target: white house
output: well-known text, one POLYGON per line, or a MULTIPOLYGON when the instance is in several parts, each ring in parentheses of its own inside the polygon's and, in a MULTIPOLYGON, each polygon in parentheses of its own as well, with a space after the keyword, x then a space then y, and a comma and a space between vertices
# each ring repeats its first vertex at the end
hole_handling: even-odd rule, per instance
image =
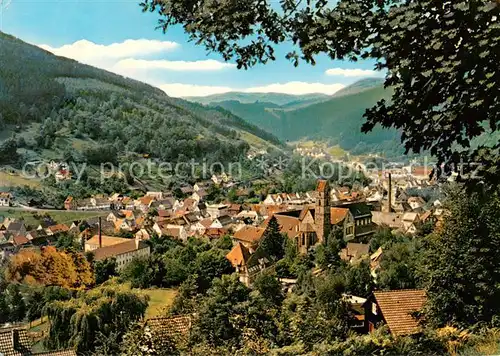
POLYGON ((103 260, 107 258, 116 258, 116 270, 119 271, 123 270, 134 258, 141 257, 150 256, 150 246, 147 244, 137 239, 128 239, 128 241, 114 245, 109 246, 105 247, 99 248, 93 251, 94 255, 94 259, 97 261, 103 260))
POLYGON ((10 193, 2 192, 0 194, 0 206, 6 207, 10 207, 11 197, 10 193))

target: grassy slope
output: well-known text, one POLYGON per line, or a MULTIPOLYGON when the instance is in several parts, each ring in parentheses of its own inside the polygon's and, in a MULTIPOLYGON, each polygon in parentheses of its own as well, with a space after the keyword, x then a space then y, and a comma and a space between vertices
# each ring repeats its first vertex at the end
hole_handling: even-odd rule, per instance
POLYGON ((150 296, 149 305, 146 311, 145 319, 149 319, 165 315, 165 311, 171 306, 177 294, 177 290, 173 289, 149 289, 140 291, 150 296))

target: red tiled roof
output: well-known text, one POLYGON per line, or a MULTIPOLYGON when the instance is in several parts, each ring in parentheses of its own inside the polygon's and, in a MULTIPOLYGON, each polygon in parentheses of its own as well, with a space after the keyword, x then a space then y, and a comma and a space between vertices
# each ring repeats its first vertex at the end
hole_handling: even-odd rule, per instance
POLYGON ((149 206, 154 199, 154 197, 150 196, 145 196, 141 198, 139 198, 139 200, 141 204, 149 206))
POLYGON ((412 167, 412 171, 411 174, 415 176, 430 176, 431 172, 432 172, 432 168, 422 166, 420 167, 412 167))
POLYGON ((206 218, 202 220, 201 219, 200 224, 206 228, 209 228, 213 222, 214 221, 210 218, 206 218))
POLYGON ((53 225, 46 228, 52 232, 52 233, 65 232, 69 230, 69 228, 67 225, 63 224, 56 224, 58 225, 53 225))
POLYGON ((332 207, 330 210, 330 220, 332 225, 336 225, 345 220, 349 211, 349 209, 345 208, 340 208, 332 207))
MULTIPOLYGON (((283 233, 287 233, 288 237, 292 238, 298 235, 299 234, 299 230, 300 220, 296 217, 284 215, 276 214, 274 216, 277 220, 278 223, 280 227, 280 232, 283 233)), ((265 225, 266 227, 270 219, 266 219, 265 225)))
POLYGON ((424 222, 432 216, 432 212, 430 211, 428 211, 420 215, 420 219, 423 223, 424 222))
POLYGON ((14 245, 19 246, 29 243, 29 239, 24 236, 20 235, 13 237, 13 241, 14 245))
POLYGON ((158 216, 162 218, 166 217, 170 217, 172 214, 173 213, 169 210, 159 209, 158 212, 158 216))
POLYGON ((226 258, 230 261, 234 268, 235 267, 241 266, 245 265, 248 260, 250 256, 249 250, 241 243, 239 241, 233 248, 226 256, 226 258))
POLYGON ((213 238, 215 238, 223 236, 226 234, 227 234, 228 230, 224 228, 207 228, 204 234, 206 236, 213 238))
POLYGON ((397 335, 408 335, 418 333, 420 329, 418 322, 410 313, 421 310, 426 300, 426 294, 424 290, 392 290, 394 291, 374 292, 373 294, 387 324, 392 334, 397 335))
POLYGON ((159 334, 165 338, 180 336, 185 335, 190 332, 192 322, 191 321, 191 316, 174 316, 176 317, 162 318, 158 318, 150 319, 146 321, 146 326, 150 328, 151 331, 159 334))
POLYGON ((265 231, 265 228, 258 227, 247 225, 246 225, 234 233, 234 239, 250 243, 258 242, 262 237, 265 231))
POLYGON ((147 248, 147 246, 141 242, 139 242, 137 247, 135 239, 132 239, 129 241, 118 244, 100 248, 93 250, 95 260, 103 260, 110 257, 113 257, 138 250, 143 248, 147 248))
POLYGON ((326 190, 327 186, 327 183, 329 183, 325 180, 319 180, 317 185, 317 189, 315 189, 319 192, 322 192, 326 190))

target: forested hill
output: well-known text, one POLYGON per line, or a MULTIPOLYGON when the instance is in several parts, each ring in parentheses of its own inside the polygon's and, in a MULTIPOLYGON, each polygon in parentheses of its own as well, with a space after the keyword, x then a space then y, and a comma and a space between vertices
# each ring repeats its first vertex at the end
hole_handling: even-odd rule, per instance
POLYGON ((327 100, 332 97, 325 94, 321 94, 317 93, 313 94, 297 95, 292 95, 280 93, 258 93, 236 92, 227 92, 229 93, 215 94, 203 97, 184 97, 187 100, 207 105, 213 105, 220 102, 231 101, 237 101, 244 104, 263 103, 267 103, 280 106, 287 105, 295 105, 303 103, 307 103, 309 104, 327 100))
POLYGON ((6 132, 16 126, 19 135, 24 135, 21 146, 26 146, 26 151, 34 155, 43 151, 57 152, 74 147, 106 147, 115 152, 132 152, 149 155, 158 159, 172 161, 187 158, 207 158, 225 161, 245 154, 256 142, 261 146, 283 146, 277 138, 261 129, 223 110, 210 108, 183 100, 168 97, 164 92, 149 85, 67 59, 56 56, 42 49, 0 32, 0 127, 6 132), (32 135, 24 134, 31 131, 32 135))
POLYGON ((256 125, 286 141, 311 140, 328 141, 333 145, 338 145, 343 149, 355 154, 362 154, 374 152, 386 154, 390 156, 400 156, 404 151, 400 145, 399 134, 396 130, 386 130, 378 127, 372 133, 364 134, 360 131, 364 120, 363 115, 368 108, 372 107, 381 99, 390 99, 391 91, 383 88, 383 80, 376 78, 367 78, 359 81, 341 90, 327 100, 312 103, 305 101, 298 103, 288 103, 281 105, 264 101, 251 103, 234 100, 228 100, 211 104, 229 111, 251 123, 256 125))

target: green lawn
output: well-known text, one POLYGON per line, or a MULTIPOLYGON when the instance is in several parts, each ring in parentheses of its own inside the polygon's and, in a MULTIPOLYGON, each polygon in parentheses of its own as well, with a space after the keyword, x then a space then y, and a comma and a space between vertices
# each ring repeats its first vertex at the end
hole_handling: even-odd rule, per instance
POLYGON ((36 188, 40 186, 40 181, 33 179, 28 179, 20 176, 16 174, 10 174, 7 172, 0 171, 0 187, 5 187, 22 186, 27 185, 33 188, 36 188))
POLYGON ((161 316, 165 314, 166 309, 171 306, 178 291, 174 289, 146 289, 148 290, 141 290, 150 297, 149 305, 146 311, 145 319, 148 319, 161 316))

